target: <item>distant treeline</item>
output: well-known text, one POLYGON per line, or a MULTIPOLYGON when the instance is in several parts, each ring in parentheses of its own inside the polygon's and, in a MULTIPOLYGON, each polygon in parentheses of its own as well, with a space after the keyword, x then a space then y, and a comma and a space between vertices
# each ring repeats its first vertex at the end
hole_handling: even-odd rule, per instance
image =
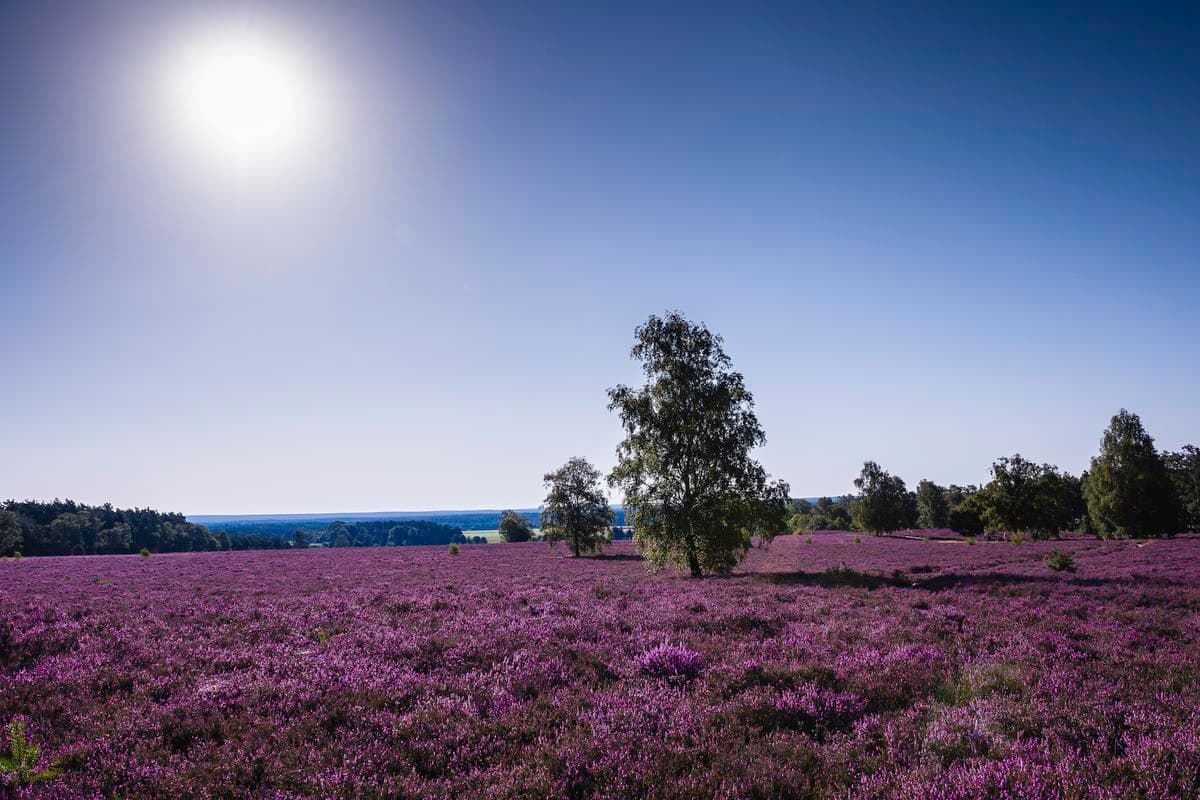
MULTIPOLYGON (((297 530, 311 533, 325 531, 336 521, 327 515, 314 515, 314 518, 292 517, 288 519, 252 518, 204 521, 210 530, 246 535, 253 534, 290 539, 297 530)), ((502 512, 495 511, 428 513, 401 513, 391 517, 354 518, 349 515, 341 521, 348 525, 385 524, 390 528, 399 522, 424 521, 450 526, 463 531, 485 530, 494 531, 498 529, 502 512)), ((540 527, 540 516, 537 509, 520 511, 534 528, 540 527)), ((624 525, 624 510, 614 506, 614 525, 624 525)), ((193 517, 199 522, 203 517, 193 517)))
POLYGON ((0 506, 0 555, 55 555, 136 553, 143 549, 153 552, 173 552, 227 550, 235 547, 234 541, 227 534, 211 532, 205 527, 188 522, 182 514, 160 512, 150 509, 116 509, 111 504, 88 506, 70 500, 45 502, 8 500, 0 506))
POLYGON ((460 528, 426 520, 368 520, 348 523, 337 521, 312 534, 302 528, 294 530, 292 536, 292 546, 307 546, 311 544, 321 544, 332 547, 371 547, 388 546, 443 545, 469 542, 460 528))
POLYGON ((295 525, 267 532, 249 528, 243 532, 215 531, 187 521, 182 514, 160 512, 149 509, 116 509, 110 504, 90 507, 70 500, 46 502, 9 500, 0 505, 0 556, 27 555, 39 556, 109 554, 216 551, 221 550, 278 549, 318 544, 333 547, 440 545, 485 541, 481 537, 467 538, 459 527, 423 520, 373 520, 348 523, 337 521, 321 525, 315 530, 296 529, 295 525))
POLYGON ((1137 415, 1121 409, 1103 435, 1100 452, 1080 476, 1015 455, 997 459, 991 466, 992 479, 984 486, 945 486, 923 479, 912 492, 901 478, 890 474, 873 461, 866 462, 854 484, 860 494, 789 502, 789 528, 795 532, 822 530, 854 530, 877 533, 906 529, 950 529, 967 536, 986 535, 1007 538, 1050 538, 1064 531, 1091 533, 1103 537, 1158 536, 1200 530, 1200 448, 1187 444, 1177 452, 1158 452, 1137 415))

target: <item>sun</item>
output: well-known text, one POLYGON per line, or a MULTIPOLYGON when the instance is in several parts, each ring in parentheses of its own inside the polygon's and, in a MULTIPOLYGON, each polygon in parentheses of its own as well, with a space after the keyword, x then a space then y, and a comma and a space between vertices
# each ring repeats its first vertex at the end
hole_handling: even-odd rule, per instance
POLYGON ((201 156, 218 166, 244 171, 272 169, 296 165, 317 146, 322 118, 320 79, 301 48, 281 35, 245 23, 204 28, 175 43, 160 73, 162 100, 175 135, 194 156, 201 156))

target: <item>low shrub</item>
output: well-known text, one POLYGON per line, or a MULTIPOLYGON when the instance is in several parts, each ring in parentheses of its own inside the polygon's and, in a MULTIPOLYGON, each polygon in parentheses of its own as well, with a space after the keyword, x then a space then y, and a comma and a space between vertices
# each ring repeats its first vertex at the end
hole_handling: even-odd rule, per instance
POLYGON ((458 555, 460 552, 460 546, 456 543, 450 543, 448 550, 449 555, 458 555))
POLYGON ((143 546, 139 551, 139 556, 143 558, 148 558, 152 555, 149 549, 143 546))
POLYGON ((638 657, 635 662, 642 674, 674 680, 686 679, 696 677, 701 672, 703 665, 703 657, 698 653, 682 645, 675 645, 663 642, 638 657))
POLYGON ((1046 560, 1047 567, 1054 571, 1058 572, 1065 571, 1074 572, 1076 568, 1073 557, 1070 553, 1056 548, 1050 554, 1046 560))
POLYGON ((38 782, 51 780, 59 775, 59 771, 54 765, 38 770, 41 749, 27 740, 24 721, 14 720, 8 727, 9 757, 0 757, 0 773, 6 780, 19 788, 26 787, 38 782))

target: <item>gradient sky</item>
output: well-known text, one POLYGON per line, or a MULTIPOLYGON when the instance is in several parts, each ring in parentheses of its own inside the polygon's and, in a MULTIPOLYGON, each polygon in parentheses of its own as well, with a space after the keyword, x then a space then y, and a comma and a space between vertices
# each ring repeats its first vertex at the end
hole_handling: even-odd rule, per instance
POLYGON ((992 459, 1015 452, 1078 472, 1094 452, 1109 417, 1122 405, 1139 413, 1161 448, 1200 441, 1200 21, 1196 4, 904 3, 411 3, 48 3, 4 3, 0 29, 0 496, 149 506, 192 513, 299 512, 529 506, 542 498, 541 474, 577 454, 610 469, 620 432, 604 390, 640 376, 628 353, 636 323, 673 308, 718 330, 753 393, 769 441, 759 457, 800 496, 844 492, 868 457, 910 481, 984 482, 992 459), (230 180, 166 135, 147 87, 163 45, 192 27, 229 18, 288 33, 338 94, 322 152, 270 180, 230 180))

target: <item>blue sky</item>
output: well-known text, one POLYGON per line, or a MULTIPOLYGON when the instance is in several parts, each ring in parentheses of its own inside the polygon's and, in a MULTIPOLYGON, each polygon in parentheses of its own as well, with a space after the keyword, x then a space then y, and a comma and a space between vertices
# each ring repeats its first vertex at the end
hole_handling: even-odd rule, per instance
POLYGON ((637 322, 672 308, 717 329, 755 396, 768 441, 759 457, 799 495, 846 492, 863 459, 874 459, 909 481, 984 482, 992 459, 1015 452, 1080 471, 1118 407, 1137 411, 1162 448, 1200 440, 1200 18, 1191 4, 911 3, 762 4, 529 3, 7 3, 0 13, 0 495, 146 505, 198 514, 530 506, 542 497, 541 474, 578 454, 608 470, 620 432, 604 390, 640 376, 627 354, 637 322), (321 146, 280 174, 231 178, 164 133, 151 90, 156 53, 190 28, 237 19, 302 44, 313 71, 336 88, 321 146))

